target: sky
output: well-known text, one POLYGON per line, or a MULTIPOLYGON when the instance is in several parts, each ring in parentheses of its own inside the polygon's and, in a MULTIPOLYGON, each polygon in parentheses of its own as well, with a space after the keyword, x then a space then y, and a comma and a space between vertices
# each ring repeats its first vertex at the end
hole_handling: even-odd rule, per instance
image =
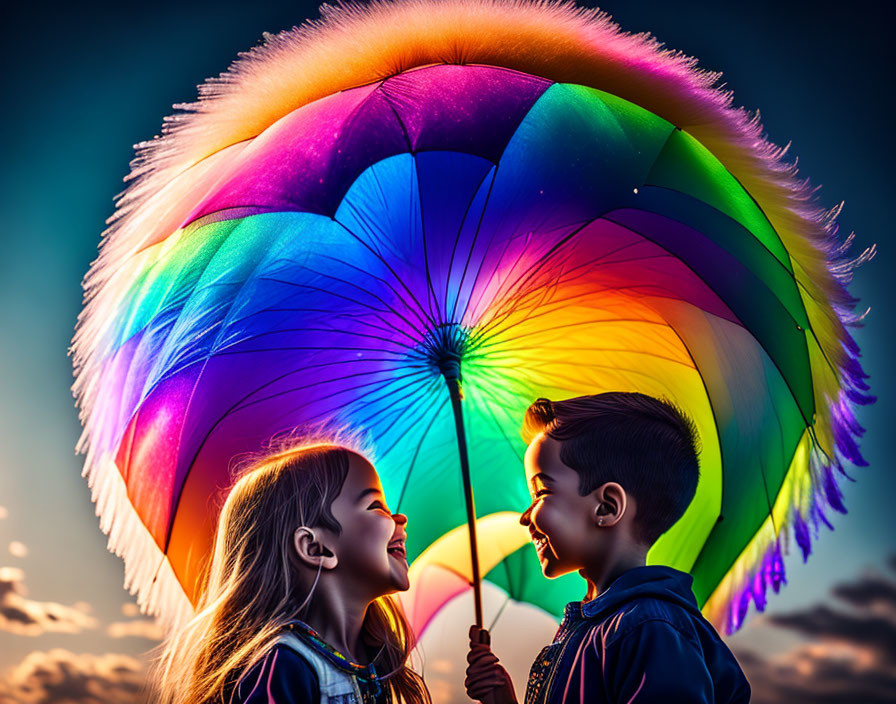
MULTIPOLYGON (((2 122, 0 317, 0 702, 138 702, 149 651, 158 642, 159 628, 140 615, 124 588, 122 561, 107 551, 74 448, 81 430, 71 394, 71 365, 67 350, 81 303, 80 281, 88 269, 137 142, 154 136, 173 104, 195 99, 195 85, 225 69, 238 52, 254 45, 265 31, 276 32, 317 16, 316 4, 296 2, 162 2, 15 5, 2 29, 6 91, 2 122)), ((789 584, 729 642, 750 676, 759 701, 890 701, 896 686, 896 600, 892 503, 896 478, 886 457, 893 406, 893 370, 889 361, 893 322, 893 237, 886 213, 892 202, 890 168, 895 151, 886 86, 891 82, 887 27, 870 2, 810 3, 618 2, 600 5, 627 31, 648 31, 670 47, 699 58, 701 67, 722 72, 737 105, 760 110, 768 137, 799 158, 800 173, 818 186, 821 205, 845 204, 839 220, 842 236, 855 231, 854 254, 876 242, 879 255, 858 270, 851 290, 871 311, 856 335, 877 403, 858 412, 867 433, 861 448, 870 466, 853 470, 856 481, 843 487, 849 515, 834 517, 835 531, 823 533, 806 565, 794 554, 787 559, 789 584)), ((427 676, 445 704, 459 701, 462 664, 447 629, 468 606, 461 597, 426 636, 427 676)), ((529 659, 552 634, 553 624, 521 608, 526 620, 506 609, 495 629, 495 651, 505 654, 518 683, 524 681, 529 659), (510 652, 520 636, 512 624, 529 622, 529 651, 510 652)), ((501 608, 499 595, 490 594, 486 611, 501 608)))

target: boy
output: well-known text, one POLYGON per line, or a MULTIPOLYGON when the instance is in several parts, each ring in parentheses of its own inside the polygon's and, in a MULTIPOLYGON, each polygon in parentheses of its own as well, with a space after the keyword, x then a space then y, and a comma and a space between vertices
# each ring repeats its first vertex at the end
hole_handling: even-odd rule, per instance
MULTIPOLYGON (((555 402, 540 398, 527 409, 523 435, 528 444, 524 467, 534 501, 519 519, 529 530, 545 575, 551 578, 576 570, 588 581, 586 600, 569 604, 553 643, 542 650, 531 669, 524 704, 575 704, 667 702, 750 702, 750 686, 730 651, 701 614, 692 591, 690 575, 665 566, 645 566, 646 552, 682 515, 695 494, 698 479, 697 436, 693 422, 672 404, 638 393, 613 392, 555 402)), ((517 700, 509 677, 489 647, 488 632, 473 626, 465 685, 469 696, 488 704, 515 704, 517 700)))

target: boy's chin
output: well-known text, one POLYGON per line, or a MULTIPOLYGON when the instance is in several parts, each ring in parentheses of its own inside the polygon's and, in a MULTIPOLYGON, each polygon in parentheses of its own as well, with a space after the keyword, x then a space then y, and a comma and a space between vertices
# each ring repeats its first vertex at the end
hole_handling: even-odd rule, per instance
POLYGON ((541 561, 541 566, 544 576, 549 579, 555 579, 577 570, 578 568, 574 566, 565 566, 549 561, 541 561))

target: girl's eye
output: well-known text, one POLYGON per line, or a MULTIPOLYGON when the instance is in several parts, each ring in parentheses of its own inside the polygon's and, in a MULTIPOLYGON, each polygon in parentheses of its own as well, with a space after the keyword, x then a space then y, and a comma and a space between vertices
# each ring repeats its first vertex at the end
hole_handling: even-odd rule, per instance
POLYGON ((379 501, 376 501, 368 506, 368 510, 375 509, 382 510, 388 512, 388 510, 383 503, 379 501))

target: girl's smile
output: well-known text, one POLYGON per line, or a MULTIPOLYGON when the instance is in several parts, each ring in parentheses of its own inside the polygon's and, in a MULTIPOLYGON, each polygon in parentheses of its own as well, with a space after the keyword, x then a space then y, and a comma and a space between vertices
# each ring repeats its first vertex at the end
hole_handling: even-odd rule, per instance
POLYGON ((332 514, 341 526, 341 532, 333 537, 334 551, 339 560, 337 568, 351 581, 357 581, 359 589, 369 590, 374 597, 408 589, 409 584, 405 542, 407 517, 402 514, 392 514, 387 505, 379 477, 371 464, 358 455, 352 454, 349 461, 349 469, 340 493, 332 504, 332 514))

